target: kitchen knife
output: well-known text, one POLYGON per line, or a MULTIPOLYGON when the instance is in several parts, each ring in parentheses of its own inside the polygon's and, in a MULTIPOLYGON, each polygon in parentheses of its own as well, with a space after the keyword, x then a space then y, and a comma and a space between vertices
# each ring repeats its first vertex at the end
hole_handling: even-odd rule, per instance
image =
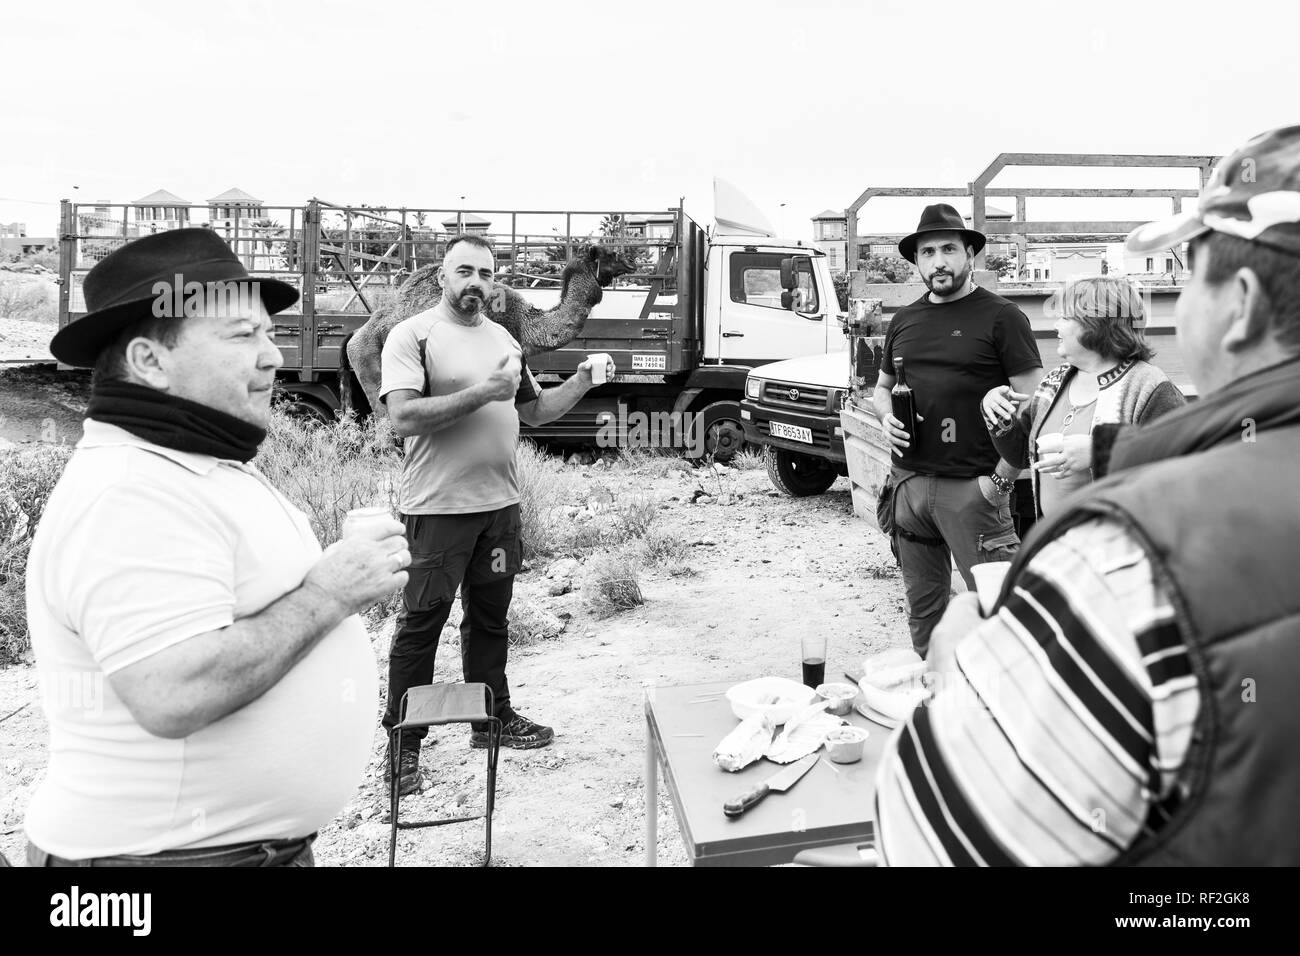
POLYGON ((750 790, 724 803, 723 811, 726 816, 734 818, 738 817, 761 801, 772 791, 783 792, 788 790, 809 770, 816 764, 819 758, 817 753, 813 753, 776 773, 750 790))

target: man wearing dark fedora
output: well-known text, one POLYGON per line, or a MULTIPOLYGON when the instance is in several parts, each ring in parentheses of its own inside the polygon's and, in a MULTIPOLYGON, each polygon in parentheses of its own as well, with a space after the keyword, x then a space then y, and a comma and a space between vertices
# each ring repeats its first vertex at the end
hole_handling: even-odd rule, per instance
POLYGON ((94 368, 84 433, 47 504, 34 539, 27 572, 28 618, 50 731, 50 766, 28 809, 29 864, 43 866, 312 865, 311 841, 352 797, 369 758, 377 694, 374 657, 357 611, 404 584, 409 556, 397 521, 321 550, 306 518, 250 464, 269 424, 271 391, 282 358, 271 337, 270 316, 294 304, 298 291, 283 282, 251 278, 225 242, 208 229, 181 229, 131 241, 89 270, 83 288, 89 312, 54 335, 50 351, 63 363, 94 368))
POLYGON ((1010 559, 1019 545, 1010 510, 1010 493, 1019 470, 1001 459, 984 428, 980 411, 981 389, 1008 385, 1032 392, 1041 375, 1041 360, 1027 317, 1014 303, 973 284, 974 257, 985 247, 985 236, 966 227, 959 213, 947 203, 925 208, 916 231, 898 242, 900 253, 917 267, 928 293, 896 312, 886 333, 881 371, 873 399, 894 456, 890 480, 897 553, 909 608, 909 626, 914 649, 925 658, 931 633, 948 604, 953 559, 969 591, 974 589, 972 565, 1010 559), (892 412, 895 360, 901 358, 906 381, 914 393, 919 433, 911 436, 892 412))

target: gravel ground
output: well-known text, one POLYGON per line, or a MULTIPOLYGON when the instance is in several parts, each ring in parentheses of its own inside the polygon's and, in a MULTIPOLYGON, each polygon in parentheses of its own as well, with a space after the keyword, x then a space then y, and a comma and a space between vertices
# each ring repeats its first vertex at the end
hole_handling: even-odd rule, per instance
MULTIPOLYGON (((853 516, 845 479, 822 496, 798 500, 776 495, 762 470, 682 470, 652 459, 632 468, 577 467, 581 490, 569 510, 579 511, 630 495, 651 496, 661 505, 653 529, 684 539, 690 573, 659 568, 642 573, 645 605, 601 621, 584 604, 581 569, 539 563, 518 578, 516 605, 566 624, 560 635, 517 646, 511 652, 510 675, 514 702, 524 714, 556 728, 556 740, 549 749, 502 752, 494 830, 494 865, 639 865, 644 854, 644 729, 642 703, 645 685, 743 680, 772 673, 799 679, 798 636, 813 629, 829 635, 828 677, 871 651, 908 643, 901 583, 884 539, 853 516), (693 503, 697 488, 709 493, 711 503, 693 503), (557 595, 569 581, 579 589, 557 595)), ((22 860, 21 819, 46 763, 45 726, 32 667, 0 669, 0 717, 19 711, 0 723, 0 849, 12 860, 22 860)), ((427 790, 404 799, 403 819, 461 815, 483 809, 483 752, 469 750, 466 728, 435 728, 421 755, 427 790)), ((380 774, 383 746, 377 715, 372 764, 349 805, 322 831, 314 849, 319 865, 384 865, 387 845, 386 806, 380 774)), ((400 864, 469 865, 481 860, 482 824, 470 823, 404 833, 398 838, 400 864)), ((670 802, 662 786, 658 808, 660 865, 685 865, 685 854, 670 802)), ((455 615, 444 635, 435 680, 460 680, 455 615)), ((390 618, 372 633, 381 682, 392 623, 390 618)))

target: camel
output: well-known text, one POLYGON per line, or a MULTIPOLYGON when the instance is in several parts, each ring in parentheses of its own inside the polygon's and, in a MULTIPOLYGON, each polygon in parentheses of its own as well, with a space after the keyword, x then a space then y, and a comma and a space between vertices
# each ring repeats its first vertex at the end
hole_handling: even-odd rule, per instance
MULTIPOLYGON (((577 338, 594 306, 602 300, 604 287, 608 287, 616 277, 636 271, 627 259, 610 249, 594 245, 567 264, 562 274, 560 304, 547 311, 532 306, 519 292, 502 284, 495 285, 484 314, 504 327, 521 344, 525 357, 560 348, 577 338)), ((412 273, 398 288, 394 302, 376 309, 364 325, 346 339, 342 352, 345 358, 340 367, 340 385, 346 405, 351 405, 349 369, 354 372, 375 415, 383 415, 379 396, 382 348, 389 332, 403 320, 435 306, 443 293, 437 277, 439 265, 427 265, 412 273)))

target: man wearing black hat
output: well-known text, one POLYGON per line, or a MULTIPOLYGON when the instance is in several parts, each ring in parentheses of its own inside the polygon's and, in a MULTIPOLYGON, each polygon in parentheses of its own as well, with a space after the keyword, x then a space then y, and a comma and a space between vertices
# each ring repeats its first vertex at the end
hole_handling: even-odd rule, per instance
POLYGON ((1093 469, 1104 476, 1071 498, 1045 523, 1039 523, 1007 574, 993 614, 984 619, 974 596, 959 597, 934 632, 931 664, 944 677, 931 705, 917 708, 888 747, 876 784, 877 847, 889 863, 1204 866, 1300 866, 1299 762, 1300 698, 1300 506, 1295 492, 1300 433, 1300 125, 1256 136, 1218 164, 1194 211, 1141 227, 1128 236, 1128 251, 1148 254, 1188 244, 1191 275, 1174 311, 1179 344, 1201 399, 1146 425, 1100 425, 1093 435, 1093 469))
POLYGON ((27 570, 28 618, 50 731, 50 769, 32 799, 25 823, 32 866, 312 865, 311 840, 350 799, 368 762, 377 696, 374 656, 357 612, 405 583, 409 557, 398 521, 335 544, 323 555, 307 521, 250 463, 265 436, 279 352, 272 339, 270 315, 295 303, 298 291, 282 282, 250 278, 224 241, 207 229, 185 229, 133 240, 88 272, 83 287, 89 313, 56 333, 50 350, 61 362, 95 368, 83 436, 50 498, 35 536, 27 570))
POLYGON ((948 604, 953 558, 969 590, 974 589, 971 565, 1009 559, 1020 545, 1011 517, 1010 494, 1018 469, 1001 460, 981 421, 981 388, 1010 384, 1018 391, 1032 391, 1041 376, 1041 359, 1026 315, 1011 302, 972 283, 974 257, 985 245, 985 236, 967 228, 953 206, 938 203, 925 208, 916 232, 899 241, 900 254, 917 266, 928 293, 896 313, 886 333, 881 374, 875 392, 875 405, 896 459, 891 474, 897 552, 909 607, 909 625, 914 649, 923 657, 927 654, 931 632, 948 604), (911 436, 892 412, 895 361, 900 359, 915 400, 919 434, 911 436))

